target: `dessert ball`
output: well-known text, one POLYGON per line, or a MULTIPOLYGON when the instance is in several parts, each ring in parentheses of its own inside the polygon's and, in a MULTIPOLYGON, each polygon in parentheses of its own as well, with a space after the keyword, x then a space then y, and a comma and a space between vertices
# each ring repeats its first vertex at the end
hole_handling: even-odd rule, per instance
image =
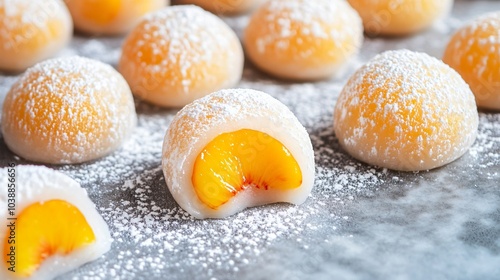
POLYGON ((222 218, 236 213, 248 207, 277 202, 287 202, 299 205, 306 200, 313 186, 315 168, 313 148, 308 133, 289 109, 277 100, 262 92, 245 89, 230 89, 213 93, 186 106, 177 114, 168 129, 164 139, 162 164, 167 185, 174 198, 182 208, 197 218, 222 218))
POLYGON ((45 167, 37 166, 11 166, 0 169, 0 183, 3 187, 0 192, 0 207, 5 210, 0 212, 0 218, 6 222, 6 226, 0 227, 0 239, 3 243, 0 248, 3 258, 0 267, 0 279, 52 279, 62 274, 98 258, 110 250, 111 240, 110 233, 107 225, 96 209, 95 205, 89 198, 85 190, 76 181, 61 173, 45 167), (15 203, 11 201, 13 192, 16 194, 15 203))
POLYGON ((264 2, 266 0, 177 0, 176 3, 183 4, 192 4, 197 5, 201 7, 206 10, 216 14, 237 14, 247 12, 251 10, 264 2))
POLYGON ((470 86, 475 96, 477 105, 484 108, 496 110, 500 110, 500 12, 495 12, 483 16, 459 29, 453 36, 448 44, 444 54, 443 61, 456 70, 470 86))
POLYGON ((420 31, 432 25, 437 20, 449 14, 454 0, 401 0, 397 1, 389 0, 376 0, 372 1, 360 0, 348 0, 352 7, 357 10, 363 20, 365 32, 370 35, 391 35, 393 36, 409 34, 420 31))
POLYGON ((362 43, 363 37, 363 32, 361 20, 356 12, 345 1, 315 0, 277 0, 265 2, 252 16, 244 35, 244 45, 248 56, 257 67, 273 75, 287 79, 308 80, 320 79, 340 74, 349 59, 356 55, 362 43))
POLYGON ((128 82, 134 94, 143 99, 157 105, 168 107, 181 107, 193 101, 214 91, 236 85, 241 78, 242 74, 244 57, 241 45, 236 35, 224 22, 214 15, 196 6, 187 5, 170 7, 148 15, 128 36, 125 41, 121 58, 119 62, 119 70, 128 82))
POLYGON ((377 56, 353 74, 341 92, 335 108, 334 117, 334 129, 342 147, 352 156, 366 163, 395 170, 410 171, 428 170, 442 166, 455 160, 463 155, 475 141, 478 127, 478 114, 474 97, 470 89, 457 72, 439 60, 422 53, 418 53, 404 50, 386 52, 377 56))
POLYGON ((27 70, 23 76, 12 86, 4 101, 2 115, 2 133, 6 144, 16 154, 26 159, 50 164, 74 164, 96 159, 108 154, 118 148, 124 140, 128 138, 136 124, 136 114, 132 95, 126 82, 121 75, 110 66, 94 60, 80 57, 67 57, 44 61, 27 70))
POLYGON ((73 29, 70 15, 64 3, 60 0, 0 0, 0 71, 18 72, 23 71, 37 63, 53 56, 67 45, 72 35, 73 29))
POLYGON ((158 10, 169 4, 170 0, 80 0, 66 0, 66 3, 71 13, 76 29, 85 33, 101 35, 111 35, 122 34, 130 31, 141 19, 146 14, 158 10))

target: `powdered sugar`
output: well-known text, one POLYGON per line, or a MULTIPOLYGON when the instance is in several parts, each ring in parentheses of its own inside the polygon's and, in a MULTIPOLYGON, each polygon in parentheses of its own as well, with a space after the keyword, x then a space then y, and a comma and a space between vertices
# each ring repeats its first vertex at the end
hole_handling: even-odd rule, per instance
POLYGON ((402 50, 385 52, 375 57, 352 76, 343 90, 335 109, 335 131, 344 147, 355 157, 369 163, 399 170, 421 170, 435 168, 452 161, 461 156, 475 141, 477 126, 477 111, 474 97, 469 87, 455 71, 440 61, 425 54, 402 50))
POLYGON ((248 44, 255 44, 259 53, 271 52, 274 50, 278 56, 280 52, 287 51, 293 51, 299 56, 305 58, 314 56, 316 52, 315 47, 316 41, 330 41, 335 45, 327 55, 336 57, 335 53, 340 51, 348 53, 356 52, 353 50, 360 45, 362 40, 361 36, 362 32, 361 21, 358 15, 349 5, 342 1, 334 2, 322 0, 316 1, 308 1, 304 0, 294 1, 288 1, 280 0, 269 2, 261 8, 252 20, 251 25, 262 25, 262 32, 255 40, 255 42, 245 42, 248 44), (353 40, 356 46, 346 46, 345 43, 353 40))
MULTIPOLYGON (((55 167, 83 184, 110 227, 114 240, 111 251, 97 261, 64 275, 63 279, 198 279, 264 279, 272 277, 286 279, 318 277, 329 278, 408 278, 428 270, 448 278, 497 276, 498 267, 497 254, 474 244, 464 244, 458 235, 450 234, 436 240, 435 231, 451 231, 460 227, 462 219, 484 220, 494 226, 499 223, 488 219, 488 212, 470 216, 475 208, 496 203, 500 146, 500 119, 497 113, 480 113, 478 138, 467 155, 446 167, 430 172, 402 173, 369 166, 353 159, 341 148, 333 132, 332 112, 346 79, 330 80, 313 83, 292 83, 273 79, 248 66, 239 87, 256 89, 269 93, 291 109, 310 134, 314 149, 317 170, 312 196, 301 206, 278 204, 249 209, 227 219, 201 221, 193 219, 180 209, 168 192, 160 167, 163 136, 177 110, 162 109, 143 103, 137 103, 138 125, 131 138, 121 149, 107 157, 86 164, 55 167), (460 212, 452 202, 463 195, 466 211, 460 212), (448 221, 450 211, 461 219, 448 221), (449 248, 458 258, 449 258, 449 248), (422 192, 421 196, 413 197, 412 192, 422 192), (455 271, 449 267, 463 268, 455 271)), ((375 54, 384 50, 405 47, 440 55, 450 29, 440 29, 407 39, 368 39, 362 51, 360 63, 364 63, 375 54)), ((497 242, 496 228, 477 228, 478 243, 497 242)), ((17 159, 0 144, 0 162, 5 165, 8 161, 27 162, 17 159)), ((0 96, 4 96, 13 77, 0 76, 0 96)), ((106 44, 107 51, 114 52, 122 38, 106 44)), ((93 42, 85 54, 100 57, 105 54, 91 51, 93 42)), ((244 24, 247 17, 228 20, 244 24)), ((453 19, 445 22, 448 27, 459 20, 453 19)), ((70 50, 80 53, 80 43, 70 50)), ((457 1, 457 6, 462 7, 464 2, 457 1)))
POLYGON ((189 102, 174 100, 178 99, 194 100, 181 94, 200 97, 205 94, 207 90, 222 88, 234 85, 241 77, 241 72, 243 55, 241 47, 234 32, 218 17, 195 6, 174 6, 147 15, 126 39, 119 67, 121 72, 129 82, 133 91, 150 101, 167 106, 182 106, 189 102))
POLYGON ((247 207, 282 201, 299 204, 305 201, 312 188, 314 177, 314 166, 313 151, 307 132, 288 108, 265 93, 248 89, 229 89, 217 92, 197 100, 186 106, 176 115, 167 132, 163 146, 163 156, 162 160, 165 178, 171 192, 179 204, 192 215, 199 218, 223 218, 238 212, 247 207), (272 189, 261 191, 256 188, 249 188, 240 192, 230 200, 216 209, 209 208, 199 200, 195 192, 191 179, 196 158, 213 139, 224 133, 231 133, 242 129, 248 129, 258 131, 266 134, 278 141, 286 148, 298 163, 302 174, 302 181, 299 187, 285 191, 272 189))
MULTIPOLYGON (((21 221, 24 217, 24 221, 30 218, 23 216, 26 208, 39 203, 43 204, 49 201, 60 200, 68 203, 75 208, 85 217, 87 224, 96 238, 91 243, 74 251, 70 251, 66 254, 61 255, 49 253, 33 273, 31 279, 50 279, 98 258, 110 249, 111 241, 108 226, 98 213, 93 202, 88 198, 86 190, 80 187, 78 183, 64 174, 42 166, 11 166, 7 168, 0 168, 0 184, 7 187, 0 189, 0 207, 5 210, 0 213, 0 217, 5 221, 9 217, 14 228, 2 227, 0 231, 0 237, 5 241, 7 236, 13 236, 11 245, 18 246, 17 255, 21 255, 26 249, 18 245, 24 242, 30 242, 18 237, 22 234, 16 236, 16 232, 26 230, 26 224, 21 221), (6 211, 8 203, 11 211, 6 211)), ((12 279, 12 272, 7 270, 5 266, 1 266, 0 271, 1 279, 12 279)), ((40 238, 50 239, 55 237, 51 235, 52 228, 48 230, 39 229, 47 235, 40 238)), ((65 234, 70 234, 66 228, 72 228, 72 225, 59 225, 65 234)), ((65 250, 57 247, 54 242, 47 245, 55 250, 65 250)), ((43 219, 31 222, 40 224, 47 221, 43 219)), ((52 213, 61 220, 61 213, 52 213)), ((33 245, 47 246, 46 244, 30 244, 33 245)), ((64 235, 59 238, 69 238, 64 235)))
POLYGON ((46 38, 51 38, 50 30, 47 25, 49 21, 56 20, 60 22, 67 22, 69 14, 61 0, 18 0, 14 1, 8 0, 0 0, 0 13, 5 16, 0 16, 0 40, 3 49, 8 50, 17 48, 20 45, 28 44, 29 40, 41 34, 46 34, 46 38))
POLYGON ((97 61, 79 57, 70 57, 48 60, 29 69, 12 88, 6 99, 6 109, 2 114, 3 122, 2 131, 7 144, 13 150, 27 158, 41 162, 56 163, 77 163, 93 159, 108 154, 119 146, 123 139, 129 136, 136 123, 136 117, 130 90, 121 76, 109 66, 97 61))

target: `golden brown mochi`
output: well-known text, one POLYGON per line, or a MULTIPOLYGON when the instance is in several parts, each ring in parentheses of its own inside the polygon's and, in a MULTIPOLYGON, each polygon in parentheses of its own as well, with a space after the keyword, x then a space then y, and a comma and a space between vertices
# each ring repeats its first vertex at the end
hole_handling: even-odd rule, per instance
POLYGON ((71 38, 73 30, 71 18, 67 9, 63 2, 59 0, 0 0, 0 71, 7 71, 18 72, 23 71, 28 68, 41 61, 51 57, 66 46, 71 38))
POLYGON ((348 0, 352 7, 357 10, 363 20, 363 23, 366 33, 373 36, 380 35, 389 35, 394 36, 411 34, 422 30, 432 25, 435 21, 448 15, 453 4, 453 0, 401 0, 397 1, 389 0, 348 0))
POLYGON ((250 22, 244 33, 244 44, 247 55, 257 67, 277 77, 300 80, 314 80, 341 74, 348 61, 357 54, 361 46, 363 38, 363 31, 360 17, 348 4, 343 1, 317 0, 313 1, 307 0, 277 0, 265 2, 252 16, 250 22))
POLYGON ((66 57, 43 61, 27 70, 8 92, 3 105, 1 127, 5 142, 11 151, 24 158, 33 161, 54 164, 73 164, 97 159, 114 151, 129 137, 137 122, 133 98, 127 83, 120 74, 110 66, 94 60, 80 57, 66 57))
POLYGON ((149 14, 128 36, 124 42, 122 54, 119 64, 119 70, 126 79, 135 95, 154 104, 167 107, 181 107, 199 98, 217 90, 234 86, 240 81, 242 75, 244 55, 241 45, 235 33, 218 17, 196 6, 187 5, 169 7, 157 12, 149 14))
POLYGON ((264 2, 266 0, 178 0, 174 3, 183 4, 193 4, 202 7, 202 8, 215 14, 236 14, 248 12, 264 2))
POLYGON ((71 13, 76 29, 85 33, 101 35, 111 35, 122 34, 130 31, 141 19, 146 14, 161 9, 170 4, 170 0, 65 0, 66 3, 71 13))
POLYGON ((181 207, 196 218, 223 218, 234 214, 248 207, 278 202, 301 204, 306 200, 313 186, 315 169, 313 148, 308 133, 289 109, 277 100, 262 92, 248 89, 228 89, 217 92, 196 100, 182 109, 175 117, 166 133, 163 145, 162 167, 167 185, 173 197, 181 207))
POLYGON ((443 61, 456 70, 470 86, 476 98, 476 102, 479 107, 496 110, 500 110, 500 12, 495 12, 484 15, 460 28, 453 36, 448 44, 444 54, 443 61))
POLYGON ((352 156, 366 163, 395 170, 414 171, 433 169, 449 163, 462 156, 475 141, 478 127, 478 114, 474 97, 470 89, 457 72, 441 61, 425 54, 403 50, 386 52, 378 55, 352 75, 341 93, 334 110, 334 129, 342 147, 352 156))

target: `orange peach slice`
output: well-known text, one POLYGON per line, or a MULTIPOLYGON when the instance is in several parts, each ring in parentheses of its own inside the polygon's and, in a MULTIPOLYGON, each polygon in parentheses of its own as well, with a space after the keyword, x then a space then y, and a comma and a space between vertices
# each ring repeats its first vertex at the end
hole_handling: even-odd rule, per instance
POLYGON ((63 174, 45 167, 33 166, 19 166, 1 169, 0 178, 0 183, 5 186, 0 193, 0 206, 6 210, 1 212, 1 218, 8 222, 8 226, 0 227, 0 239, 3 243, 1 247, 3 263, 0 267, 0 279, 51 279, 70 270, 74 269, 85 263, 96 259, 105 253, 110 249, 111 239, 108 227, 88 197, 86 191, 75 181, 63 174), (15 184, 16 201, 13 203, 8 186, 11 178, 15 178, 15 184), (16 174, 11 177, 7 174, 16 174))

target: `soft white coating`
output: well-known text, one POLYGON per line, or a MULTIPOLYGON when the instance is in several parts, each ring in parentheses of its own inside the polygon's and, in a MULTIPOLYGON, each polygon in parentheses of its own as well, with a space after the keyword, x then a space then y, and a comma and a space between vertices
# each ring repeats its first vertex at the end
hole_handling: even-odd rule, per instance
MULTIPOLYGON (((82 214, 93 231, 96 239, 94 243, 74 251, 64 256, 60 255, 54 255, 44 260, 36 271, 29 277, 19 278, 14 276, 12 272, 8 271, 6 266, 3 261, 0 267, 0 279, 8 280, 13 279, 36 280, 51 279, 57 276, 74 269, 88 262, 93 261, 109 251, 112 242, 108 226, 96 209, 94 204, 89 198, 86 191, 75 181, 69 177, 61 173, 46 167, 40 166, 31 166, 27 165, 0 169, 0 210, 0 219, 7 222, 8 194, 9 174, 14 170, 15 175, 16 199, 15 212, 17 216, 20 213, 27 207, 35 203, 41 203, 51 200, 63 200, 75 206, 82 214)), ((0 229, 0 240, 4 241, 9 228, 3 225, 0 229)), ((1 251, 5 254, 2 244, 1 251)))
POLYGON ((73 23, 69 12, 64 3, 60 0, 0 0, 0 70, 15 71, 22 71, 31 66, 52 56, 65 47, 69 42, 73 33, 73 23))
POLYGON ((307 132, 294 115, 285 105, 263 92, 247 89, 229 89, 213 93, 186 106, 177 114, 167 131, 164 139, 162 164, 165 178, 169 189, 174 198, 182 208, 197 218, 223 218, 236 213, 246 208, 276 202, 287 202, 295 204, 301 204, 306 200, 313 186, 315 170, 314 155, 311 142, 307 132), (238 193, 230 200, 215 210, 208 207, 197 197, 192 182, 192 173, 196 158, 209 142, 223 133, 234 132, 243 129, 250 129, 265 133, 282 143, 299 164, 303 179, 301 186, 295 189, 283 190, 248 188, 238 193))

